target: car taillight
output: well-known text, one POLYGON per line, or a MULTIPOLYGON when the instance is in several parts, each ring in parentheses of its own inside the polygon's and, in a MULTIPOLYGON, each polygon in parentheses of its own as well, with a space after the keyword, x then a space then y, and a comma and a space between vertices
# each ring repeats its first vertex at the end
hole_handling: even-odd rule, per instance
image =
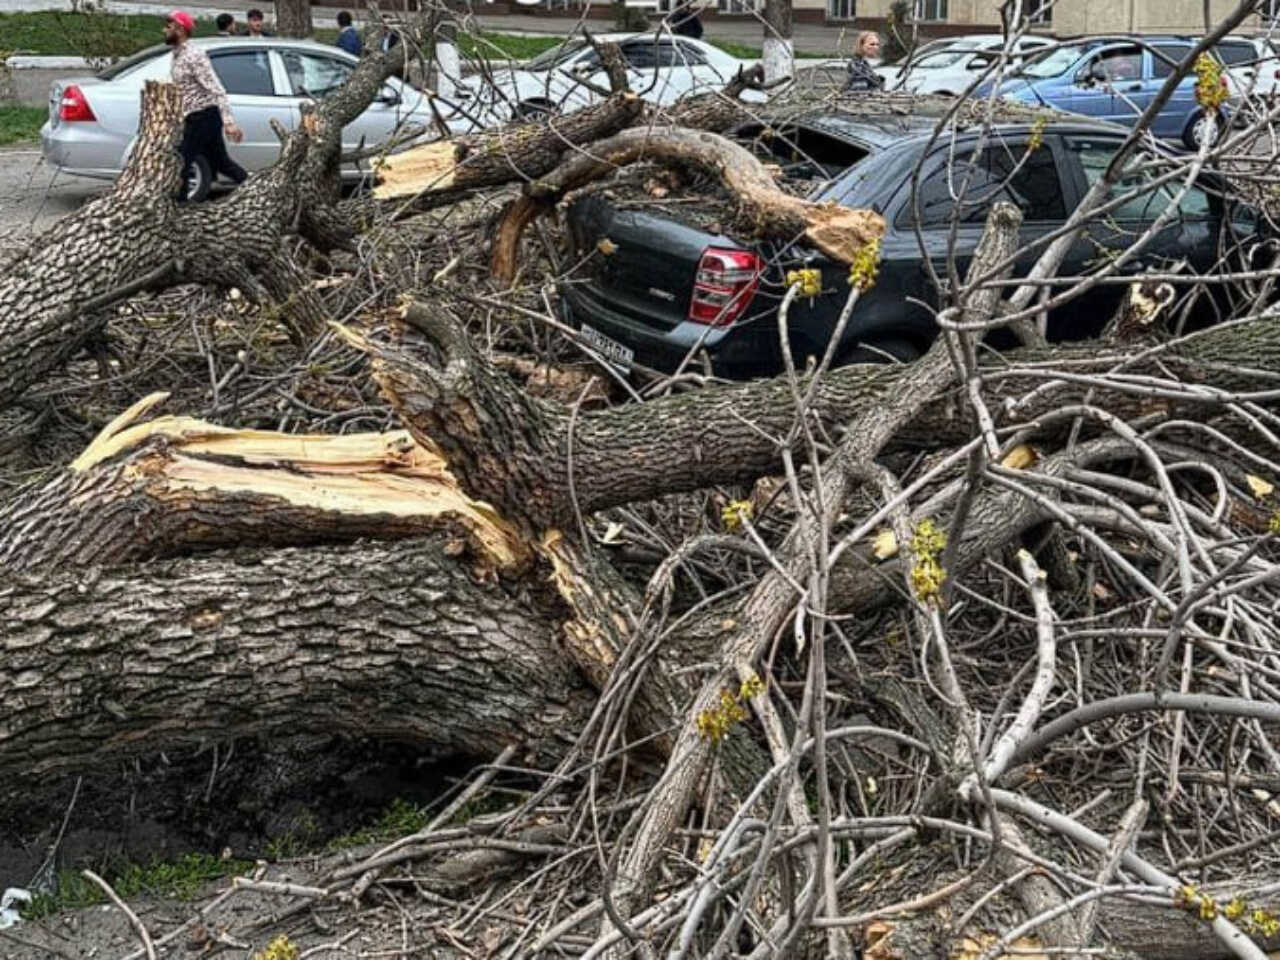
POLYGON ((94 121, 96 118, 83 93, 77 85, 72 84, 63 89, 59 106, 59 118, 63 121, 94 121))
POLYGON ((688 315, 689 321, 712 326, 729 326, 742 316, 754 296, 764 262, 754 251, 708 247, 703 252, 698 265, 688 315))

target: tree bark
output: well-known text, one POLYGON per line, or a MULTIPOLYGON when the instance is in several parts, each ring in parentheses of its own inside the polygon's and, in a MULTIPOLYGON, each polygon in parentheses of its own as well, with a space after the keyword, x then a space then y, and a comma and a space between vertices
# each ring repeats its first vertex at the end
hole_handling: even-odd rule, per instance
MULTIPOLYGON (((405 316, 442 349, 439 367, 420 362, 402 351, 352 335, 350 340, 374 358, 373 373, 419 443, 441 452, 465 490, 476 499, 498 505, 508 519, 533 531, 567 525, 575 514, 569 493, 569 412, 561 406, 528 396, 472 352, 448 311, 415 304, 405 316)), ((573 479, 578 508, 585 514, 669 494, 749 481, 780 471, 781 452, 774 438, 787 435, 793 421, 792 392, 784 377, 766 381, 720 386, 607 410, 579 412, 573 423, 573 479)), ((1037 365, 1089 375, 1121 370, 1127 375, 1176 375, 1183 383, 1246 391, 1280 371, 1280 329, 1263 318, 1210 328, 1134 359, 1126 349, 1087 344, 1013 350, 983 371, 985 396, 993 409, 1024 393, 1037 365)), ((854 365, 830 371, 816 388, 809 412, 821 429, 836 433, 864 414, 890 403, 912 366, 854 365)), ((1152 399, 1138 394, 1062 381, 1057 387, 1043 390, 1015 415, 1028 422, 1092 392, 1093 401, 1121 418, 1158 412, 1170 416, 1205 416, 1219 405, 1208 393, 1188 393, 1187 400, 1152 399)), ((937 402, 928 404, 900 431, 900 440, 936 443, 972 437, 972 425, 951 381, 936 383, 937 402)))
POLYGON ((90 574, 10 575, 0 587, 0 689, 7 690, 0 730, 0 769, 17 778, 86 767, 177 745, 249 735, 307 731, 373 736, 479 756, 507 744, 526 744, 531 755, 554 756, 572 741, 594 705, 594 697, 557 648, 559 601, 520 584, 476 583, 448 554, 447 541, 430 538, 397 545, 253 552, 90 574))
POLYGON ((282 434, 234 430, 187 418, 165 417, 138 425, 131 422, 167 395, 146 397, 111 423, 62 474, 0 508, 0 569, 22 571, 130 563, 252 543, 279 546, 347 542, 361 538, 402 539, 441 530, 457 537, 456 556, 468 550, 478 569, 516 571, 530 563, 532 551, 498 515, 463 495, 442 461, 412 441, 406 431, 338 436, 282 434))
POLYGON ((309 38, 314 34, 311 0, 276 0, 275 5, 277 30, 282 37, 309 38))
POLYGON ((377 167, 378 185, 373 189, 374 198, 382 200, 426 194, 453 194, 472 189, 539 177, 555 168, 571 146, 588 144, 623 127, 641 113, 642 101, 631 91, 615 94, 601 103, 567 115, 502 127, 495 131, 468 135, 428 144, 386 157, 377 167))
POLYGON ((645 159, 692 163, 718 175, 728 190, 736 194, 745 208, 747 218, 764 234, 790 240, 797 235, 838 262, 850 265, 868 243, 881 237, 885 222, 875 211, 850 209, 833 204, 820 204, 798 198, 779 189, 764 165, 744 148, 717 134, 683 129, 656 130, 637 128, 624 131, 592 145, 591 151, 573 155, 561 166, 527 188, 534 197, 557 198, 626 164, 645 159))
POLYGON ((765 83, 772 83, 794 75, 794 56, 791 0, 765 0, 763 12, 763 37, 762 60, 765 83))

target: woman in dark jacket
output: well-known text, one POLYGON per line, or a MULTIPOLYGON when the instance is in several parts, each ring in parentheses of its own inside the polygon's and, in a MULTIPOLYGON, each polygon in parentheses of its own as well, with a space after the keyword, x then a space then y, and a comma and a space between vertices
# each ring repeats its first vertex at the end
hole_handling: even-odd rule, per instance
POLYGON ((845 92, 867 92, 882 90, 886 80, 875 72, 868 61, 869 58, 879 59, 882 44, 878 35, 870 30, 859 33, 855 42, 854 55, 850 61, 848 69, 849 74, 845 92))

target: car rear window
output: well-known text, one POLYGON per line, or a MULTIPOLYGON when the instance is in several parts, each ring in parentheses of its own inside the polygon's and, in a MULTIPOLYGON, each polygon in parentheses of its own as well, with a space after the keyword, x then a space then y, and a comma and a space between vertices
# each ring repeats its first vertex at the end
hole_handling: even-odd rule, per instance
POLYGON ((160 56, 170 52, 170 48, 166 46, 154 46, 143 50, 127 58, 100 71, 97 75, 101 80, 112 80, 122 77, 160 56))
POLYGON ((869 149, 821 131, 799 126, 790 125, 778 128, 753 126, 739 131, 738 140, 749 144, 750 149, 767 162, 775 163, 782 167, 784 177, 796 179, 833 179, 869 154, 869 149))

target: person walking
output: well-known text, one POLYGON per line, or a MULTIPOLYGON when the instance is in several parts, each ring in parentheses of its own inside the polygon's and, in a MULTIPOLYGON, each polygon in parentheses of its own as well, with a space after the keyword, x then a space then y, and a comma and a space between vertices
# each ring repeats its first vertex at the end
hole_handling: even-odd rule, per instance
POLYGON ((229 13, 221 13, 215 19, 215 25, 219 36, 227 37, 236 36, 237 32, 235 28, 234 16, 229 13))
POLYGON ((854 47, 854 54, 848 65, 848 78, 844 92, 868 92, 879 91, 884 87, 885 79, 873 70, 870 59, 880 60, 881 42, 878 34, 872 31, 863 31, 858 34, 854 47))
POLYGON ((264 29, 264 15, 262 10, 254 8, 247 11, 246 18, 248 36, 255 38, 260 38, 273 36, 272 32, 264 29))
POLYGON ((243 139, 243 133, 232 116, 226 91, 214 72, 207 54, 189 42, 195 28, 194 18, 186 11, 174 10, 167 18, 164 29, 164 42, 174 48, 171 76, 181 95, 184 118, 183 138, 179 149, 182 157, 183 182, 179 199, 188 201, 191 185, 187 170, 202 156, 208 164, 211 182, 220 172, 239 185, 248 177, 246 171, 229 156, 224 135, 237 143, 243 139))
POLYGON ((691 2, 685 2, 676 7, 669 16, 669 22, 673 33, 694 39, 701 39, 704 32, 697 7, 691 2))
POLYGON ((355 56, 360 57, 363 52, 363 44, 359 33, 353 25, 351 13, 342 9, 336 16, 336 21, 339 27, 339 31, 335 42, 338 47, 355 56))

